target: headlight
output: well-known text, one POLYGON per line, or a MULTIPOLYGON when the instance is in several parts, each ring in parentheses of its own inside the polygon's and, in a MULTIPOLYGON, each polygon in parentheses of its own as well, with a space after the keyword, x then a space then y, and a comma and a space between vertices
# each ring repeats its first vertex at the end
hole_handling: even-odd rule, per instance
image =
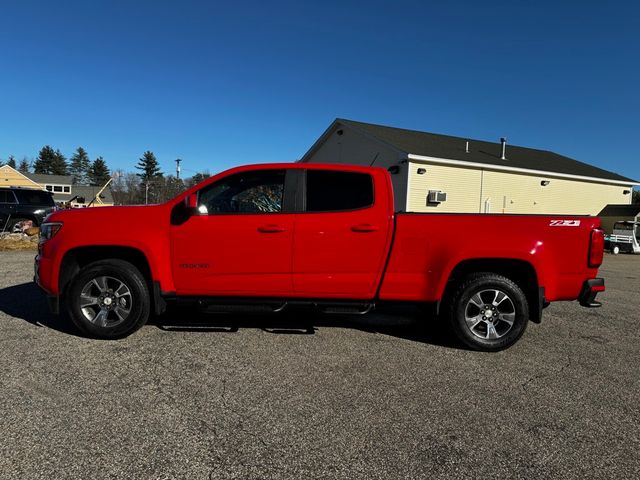
POLYGON ((45 241, 49 240, 55 236, 61 228, 63 224, 60 222, 48 222, 41 225, 40 234, 40 241, 45 241))

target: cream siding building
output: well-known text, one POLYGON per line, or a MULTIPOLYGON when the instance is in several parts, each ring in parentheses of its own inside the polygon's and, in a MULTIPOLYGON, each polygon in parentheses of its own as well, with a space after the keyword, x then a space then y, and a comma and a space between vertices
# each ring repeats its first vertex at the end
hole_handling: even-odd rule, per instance
POLYGON ((397 211, 412 212, 455 213, 477 213, 597 215, 607 204, 631 204, 633 186, 640 183, 623 176, 547 151, 408 130, 337 119, 302 158, 301 162, 371 165, 387 168, 392 174, 397 211))

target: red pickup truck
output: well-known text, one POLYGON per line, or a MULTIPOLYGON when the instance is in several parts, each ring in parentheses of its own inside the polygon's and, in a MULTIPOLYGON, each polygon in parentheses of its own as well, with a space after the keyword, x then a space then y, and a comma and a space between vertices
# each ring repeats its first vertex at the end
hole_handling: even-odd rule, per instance
POLYGON ((473 349, 493 351, 509 347, 521 337, 529 320, 540 322, 543 307, 556 300, 579 300, 584 307, 600 307, 595 295, 606 288, 597 273, 603 257, 604 236, 598 218, 581 216, 454 214, 395 213, 390 173, 381 168, 311 164, 263 164, 230 169, 203 182, 162 205, 80 209, 55 212, 43 223, 34 279, 47 294, 52 312, 58 313, 61 296, 72 321, 87 335, 103 338, 119 338, 132 333, 146 322, 151 313, 162 314, 168 302, 188 302, 223 311, 278 311, 295 307, 314 307, 326 313, 365 313, 386 302, 414 302, 433 307, 434 313, 448 320, 460 340, 473 349))

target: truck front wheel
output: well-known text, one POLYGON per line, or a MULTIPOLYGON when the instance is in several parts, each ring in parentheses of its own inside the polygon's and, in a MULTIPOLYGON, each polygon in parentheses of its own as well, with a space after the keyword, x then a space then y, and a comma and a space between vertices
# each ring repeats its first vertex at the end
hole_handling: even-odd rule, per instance
POLYGON ((68 313, 74 324, 84 333, 92 337, 106 339, 115 339, 124 337, 134 332, 147 322, 150 311, 150 297, 146 281, 138 269, 129 262, 115 259, 96 261, 84 267, 72 281, 66 291, 65 300, 68 313))
POLYGON ((518 285, 511 280, 501 275, 490 273, 478 273, 469 276, 460 284, 452 296, 449 311, 449 320, 454 331, 460 340, 472 349, 483 351, 497 351, 510 347, 521 337, 525 330, 529 319, 528 303, 525 294, 518 285))

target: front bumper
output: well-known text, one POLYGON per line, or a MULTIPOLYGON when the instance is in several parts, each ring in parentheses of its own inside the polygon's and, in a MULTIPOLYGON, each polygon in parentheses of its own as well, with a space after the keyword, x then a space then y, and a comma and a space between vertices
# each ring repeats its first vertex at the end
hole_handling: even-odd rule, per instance
POLYGON ((605 283, 603 278, 593 278, 585 281, 581 292, 578 300, 579 300, 580 305, 589 308, 596 308, 601 306, 602 304, 595 300, 598 293, 605 291, 605 283))
POLYGON ((46 295, 49 309, 52 314, 59 314, 60 309, 59 300, 59 296, 51 294, 50 285, 51 285, 50 276, 47 275, 51 270, 50 260, 44 259, 39 253, 34 260, 34 281, 46 295), (45 273, 44 277, 41 273, 45 273))

